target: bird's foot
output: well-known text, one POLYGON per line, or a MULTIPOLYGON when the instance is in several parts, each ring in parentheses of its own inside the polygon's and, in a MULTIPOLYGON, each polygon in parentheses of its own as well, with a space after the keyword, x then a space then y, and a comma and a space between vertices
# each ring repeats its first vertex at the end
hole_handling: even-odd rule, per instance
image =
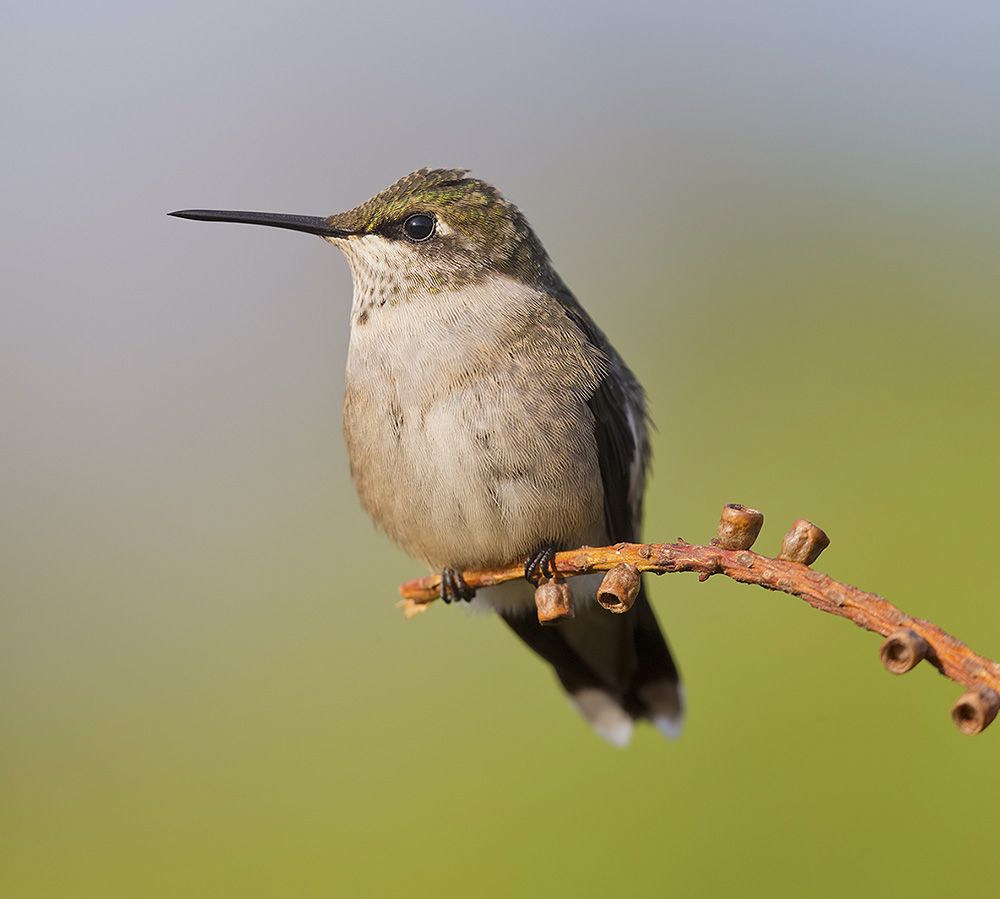
POLYGON ((446 567, 441 573, 440 597, 447 605, 454 601, 471 601, 475 595, 476 591, 468 586, 460 571, 446 567))
POLYGON ((525 578, 537 587, 543 580, 553 579, 556 573, 553 563, 557 548, 555 542, 546 542, 527 558, 524 570, 525 578))

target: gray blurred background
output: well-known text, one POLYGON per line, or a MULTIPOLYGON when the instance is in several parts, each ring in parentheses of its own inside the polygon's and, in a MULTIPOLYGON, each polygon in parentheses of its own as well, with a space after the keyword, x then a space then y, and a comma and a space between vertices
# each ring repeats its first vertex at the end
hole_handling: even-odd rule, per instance
POLYGON ((947 720, 959 688, 925 669, 898 680, 879 670, 876 639, 780 595, 675 575, 650 585, 688 683, 688 729, 675 745, 644 729, 624 754, 597 741, 560 696, 548 673, 493 620, 443 606, 407 623, 394 606, 398 581, 424 573, 371 528, 351 487, 339 429, 351 280, 336 251, 300 234, 169 220, 168 210, 196 206, 324 214, 350 207, 419 165, 467 166, 522 206, 566 279, 647 385, 657 429, 646 537, 707 540, 724 501, 752 503, 769 519, 758 548, 772 554, 793 518, 812 517, 833 536, 819 567, 936 621, 990 656, 1000 655, 1000 603, 989 573, 996 554, 1000 285, 1000 13, 994 3, 341 4, 329 3, 7 4, 0 13, 0 539, 0 894, 11 897, 415 895, 936 895, 955 888, 986 893, 997 835, 998 729, 970 740, 947 720))

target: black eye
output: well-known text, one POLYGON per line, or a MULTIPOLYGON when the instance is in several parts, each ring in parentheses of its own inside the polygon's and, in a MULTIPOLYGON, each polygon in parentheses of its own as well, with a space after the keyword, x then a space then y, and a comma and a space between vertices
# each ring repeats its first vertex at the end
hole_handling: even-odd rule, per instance
POLYGON ((406 236, 411 240, 417 242, 423 241, 427 239, 433 234, 435 226, 435 219, 431 215, 419 213, 408 216, 403 223, 403 230, 406 236))

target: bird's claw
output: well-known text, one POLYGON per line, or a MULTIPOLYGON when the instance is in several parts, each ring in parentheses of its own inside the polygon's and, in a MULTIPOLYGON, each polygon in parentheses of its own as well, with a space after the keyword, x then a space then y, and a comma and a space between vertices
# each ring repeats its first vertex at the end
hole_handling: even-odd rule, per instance
POLYGON ((557 550, 555 543, 546 543, 529 556, 525 564, 524 573, 527 580, 537 586, 544 580, 551 580, 556 574, 553 562, 557 550))
POLYGON ((441 572, 440 597, 447 605, 454 601, 471 601, 475 595, 476 591, 468 586, 461 572, 455 569, 445 568, 441 572))

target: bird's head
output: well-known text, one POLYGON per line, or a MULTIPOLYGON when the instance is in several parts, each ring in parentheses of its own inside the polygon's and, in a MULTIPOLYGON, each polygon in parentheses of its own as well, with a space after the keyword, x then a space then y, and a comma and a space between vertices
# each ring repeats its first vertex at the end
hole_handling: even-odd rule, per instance
POLYGON ((356 208, 324 218, 283 214, 190 209, 170 214, 184 218, 265 225, 316 234, 342 249, 350 265, 354 279, 356 300, 360 297, 365 307, 401 303, 467 286, 491 277, 506 277, 529 284, 547 286, 556 280, 546 253, 521 213, 492 186, 457 169, 421 169, 406 176, 356 208))

